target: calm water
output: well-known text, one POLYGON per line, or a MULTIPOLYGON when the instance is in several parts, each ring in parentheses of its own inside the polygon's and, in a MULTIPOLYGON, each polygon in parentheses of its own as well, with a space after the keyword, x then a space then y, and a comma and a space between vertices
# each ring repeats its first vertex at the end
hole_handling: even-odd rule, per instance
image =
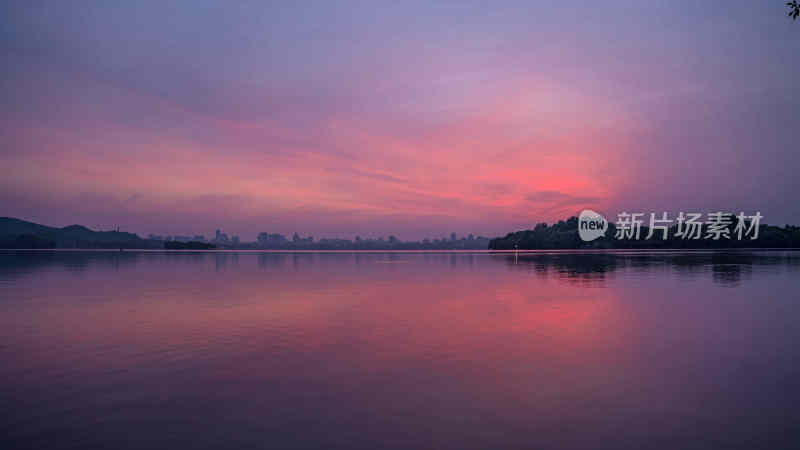
POLYGON ((337 254, 102 252, 0 252, 0 448, 277 448, 622 449, 789 448, 800 443, 800 253, 775 252, 726 255, 710 253, 510 254, 337 254))

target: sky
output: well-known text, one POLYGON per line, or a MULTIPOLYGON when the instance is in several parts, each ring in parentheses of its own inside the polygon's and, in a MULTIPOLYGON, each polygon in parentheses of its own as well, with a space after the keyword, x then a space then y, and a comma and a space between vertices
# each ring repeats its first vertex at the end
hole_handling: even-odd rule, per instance
POLYGON ((569 217, 588 207, 614 220, 617 212, 759 211, 770 224, 800 223, 798 170, 800 166, 800 24, 787 19, 784 1, 616 1, 598 2, 492 1, 340 1, 301 2, 123 1, 69 2, 26 0, 0 3, 0 214, 54 226, 75 224, 140 233, 213 235, 216 228, 250 241, 261 231, 329 237, 388 236, 409 239, 471 233, 493 236, 569 217))

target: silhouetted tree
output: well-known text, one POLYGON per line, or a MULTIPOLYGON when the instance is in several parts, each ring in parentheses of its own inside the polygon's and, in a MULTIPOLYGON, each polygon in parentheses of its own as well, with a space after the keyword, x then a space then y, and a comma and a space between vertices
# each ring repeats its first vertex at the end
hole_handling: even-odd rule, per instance
MULTIPOLYGON (((700 248, 798 248, 800 244, 800 227, 788 225, 784 228, 760 224, 757 240, 746 237, 740 240, 736 238, 735 227, 736 219, 727 226, 730 238, 715 240, 705 238, 701 239, 685 239, 677 236, 677 225, 672 225, 668 232, 668 239, 662 240, 657 233, 650 239, 616 239, 616 224, 609 222, 609 228, 605 236, 590 242, 584 242, 579 238, 577 217, 572 217, 565 221, 561 220, 550 227, 543 223, 538 224, 532 229, 514 232, 500 238, 492 239, 489 244, 489 249, 494 250, 533 249, 627 249, 631 248, 646 249, 662 248, 667 249, 700 248)), ((641 225, 641 236, 647 236, 649 230, 647 226, 641 225)), ((745 222, 748 227, 751 223, 745 222)))
POLYGON ((789 9, 788 16, 795 20, 800 16, 800 2, 799 4, 797 0, 792 0, 791 2, 787 2, 786 4, 789 9))

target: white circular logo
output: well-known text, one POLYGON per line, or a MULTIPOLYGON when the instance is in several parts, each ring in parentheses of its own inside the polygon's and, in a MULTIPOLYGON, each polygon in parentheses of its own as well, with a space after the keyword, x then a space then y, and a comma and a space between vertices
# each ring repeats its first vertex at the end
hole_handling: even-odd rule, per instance
POLYGON ((583 210, 579 216, 578 227, 579 235, 582 240, 587 242, 592 241, 600 237, 604 236, 608 228, 608 221, 600 214, 591 210, 583 210))

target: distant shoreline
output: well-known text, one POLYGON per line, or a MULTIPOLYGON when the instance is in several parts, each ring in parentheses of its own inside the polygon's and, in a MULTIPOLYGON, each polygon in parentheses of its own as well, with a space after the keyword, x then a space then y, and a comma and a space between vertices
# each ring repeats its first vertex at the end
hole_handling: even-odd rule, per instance
POLYGON ((280 254, 313 254, 317 253, 346 254, 356 253, 361 254, 380 254, 384 253, 407 254, 434 254, 438 253, 453 254, 555 254, 586 254, 651 253, 729 253, 770 252, 786 251, 791 252, 800 251, 800 248, 757 248, 737 247, 739 248, 646 248, 564 249, 490 250, 449 250, 445 249, 437 250, 294 250, 264 249, 185 249, 178 250, 145 248, 141 249, 129 248, 121 249, 99 248, 65 248, 33 249, 0 248, 0 252, 59 252, 130 253, 240 253, 257 254, 261 253, 280 254))
MULTIPOLYGON (((218 237, 213 240, 206 240, 201 236, 196 236, 197 240, 165 240, 143 239, 136 234, 117 230, 107 231, 94 231, 78 224, 57 228, 9 217, 0 217, 0 250, 60 250, 209 252, 320 253, 383 253, 387 252, 402 253, 516 252, 569 251, 574 252, 637 251, 743 250, 748 251, 800 249, 800 227, 788 225, 779 227, 762 224, 753 228, 756 239, 738 238, 732 221, 724 231, 725 239, 688 239, 674 226, 664 232, 665 239, 615 239, 615 224, 609 224, 609 233, 589 242, 582 240, 579 235, 577 216, 550 225, 541 222, 532 229, 516 231, 494 239, 471 235, 458 237, 455 232, 448 238, 418 241, 402 241, 393 236, 386 239, 340 239, 301 237, 296 233, 290 240, 279 234, 260 233, 256 242, 239 242, 238 237, 229 240, 225 234, 218 231, 218 237)), ((641 226, 641 234, 648 236, 648 227, 641 226)))

